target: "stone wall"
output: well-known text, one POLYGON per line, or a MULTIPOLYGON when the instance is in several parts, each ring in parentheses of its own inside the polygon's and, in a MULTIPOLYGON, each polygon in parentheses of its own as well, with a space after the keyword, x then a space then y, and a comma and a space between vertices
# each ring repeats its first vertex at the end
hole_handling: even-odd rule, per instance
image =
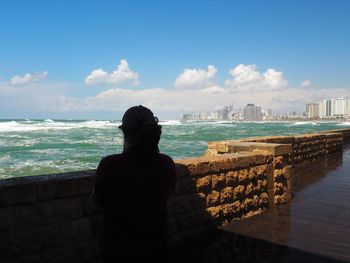
MULTIPOLYGON (((1 262, 17 263, 22 262, 96 262, 100 259, 98 241, 98 237, 101 226, 102 218, 101 210, 94 204, 91 198, 94 171, 58 174, 7 179, 0 181, 0 254, 1 262)), ((273 177, 272 168, 273 156, 267 153, 257 153, 247 152, 214 157, 206 157, 182 160, 177 161, 176 165, 178 178, 178 183, 174 192, 169 201, 169 225, 172 243, 176 243, 212 229, 221 224, 253 215, 269 207, 268 190, 273 188, 273 184, 268 185, 268 179, 273 177)))
POLYGON ((102 219, 100 210, 94 206, 90 196, 92 185, 92 178, 93 172, 84 172, 70 173, 42 176, 37 176, 0 180, 0 262, 34 262, 89 262, 99 257, 98 244, 98 234, 102 219))
POLYGON ((268 193, 271 201, 272 199, 273 201, 271 205, 281 205, 291 200, 292 180, 290 171, 292 160, 292 145, 287 143, 291 142, 290 137, 261 137, 262 142, 259 142, 259 138, 255 138, 247 141, 226 141, 212 142, 208 143, 208 149, 206 153, 207 156, 216 156, 229 153, 235 153, 245 151, 249 151, 255 153, 260 152, 264 152, 272 155, 273 159, 271 167, 273 176, 271 178, 271 188, 268 193), (282 141, 287 144, 278 144, 277 141, 282 141), (271 140, 274 143, 270 143, 271 140))
POLYGON ((256 214, 269 207, 268 188, 268 177, 272 178, 273 174, 272 167, 272 163, 273 159, 271 155, 264 153, 253 153, 248 152, 244 153, 225 155, 214 157, 206 157, 182 160, 177 162, 178 175, 178 183, 174 194, 169 201, 169 220, 173 241, 177 242, 183 239, 224 223, 243 218, 256 214))
POLYGON ((327 131, 309 134, 290 136, 275 136, 255 137, 238 140, 233 140, 213 142, 208 142, 208 149, 206 153, 207 156, 215 156, 223 154, 232 153, 243 151, 266 151, 273 155, 273 177, 274 205, 281 205, 291 200, 292 188, 291 167, 304 166, 317 160, 326 158, 326 156, 336 152, 341 152, 344 141, 350 141, 350 129, 341 129, 339 130, 327 131))
POLYGON ((331 131, 300 135, 292 136, 275 136, 259 137, 243 139, 242 141, 247 142, 273 143, 286 144, 290 144, 292 147, 291 158, 291 162, 294 166, 298 166, 313 162, 320 158, 324 158, 328 154, 341 151, 343 146, 344 134, 350 138, 350 134, 348 129, 345 129, 338 132, 331 131))

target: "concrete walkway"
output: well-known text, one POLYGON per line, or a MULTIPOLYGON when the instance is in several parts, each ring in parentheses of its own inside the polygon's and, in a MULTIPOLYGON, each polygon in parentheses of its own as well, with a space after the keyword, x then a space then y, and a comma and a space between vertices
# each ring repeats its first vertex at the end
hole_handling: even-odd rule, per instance
POLYGON ((259 215, 229 224, 219 228, 226 236, 226 244, 221 244, 220 256, 227 260, 217 260, 221 262, 232 262, 236 258, 235 262, 250 262, 255 258, 257 262, 350 262, 350 149, 345 149, 343 156, 332 156, 325 162, 318 162, 311 166, 295 169, 293 177, 293 198, 291 203, 275 209, 269 209, 259 215), (249 251, 243 248, 239 250, 242 240, 250 240, 261 245, 251 246, 249 251), (264 257, 258 258, 262 251, 255 251, 266 249, 266 244, 270 244, 271 253, 264 257), (238 260, 245 250, 250 255, 238 260))

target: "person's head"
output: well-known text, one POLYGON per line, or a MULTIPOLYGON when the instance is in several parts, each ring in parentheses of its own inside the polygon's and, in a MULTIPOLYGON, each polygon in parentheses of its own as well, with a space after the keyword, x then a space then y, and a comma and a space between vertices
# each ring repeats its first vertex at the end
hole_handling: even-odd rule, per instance
POLYGON ((122 120, 122 124, 118 127, 123 131, 124 137, 124 150, 131 148, 135 148, 142 152, 149 153, 158 153, 159 151, 158 144, 160 139, 161 133, 161 127, 158 123, 158 118, 154 116, 151 110, 141 105, 129 108, 124 114, 122 120))

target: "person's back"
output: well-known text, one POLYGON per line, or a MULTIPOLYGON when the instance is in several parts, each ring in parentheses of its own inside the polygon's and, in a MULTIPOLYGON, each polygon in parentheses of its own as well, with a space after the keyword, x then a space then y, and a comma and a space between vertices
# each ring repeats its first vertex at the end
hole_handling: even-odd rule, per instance
MULTIPOLYGON (((175 185, 175 168, 173 160, 168 156, 159 153, 157 146, 159 138, 152 144, 147 145, 154 135, 151 129, 156 129, 154 125, 145 128, 143 132, 133 133, 122 127, 125 139, 124 150, 121 154, 110 155, 101 160, 96 172, 94 193, 94 197, 104 210, 104 227, 102 237, 102 251, 105 259, 110 259, 124 257, 132 258, 136 256, 153 258, 162 256, 165 251, 167 239, 166 204, 171 190, 175 185), (137 138, 137 141, 129 137, 128 132, 131 132, 131 136, 140 136, 144 139, 137 138)), ((145 110, 143 106, 138 106, 136 111, 145 110)), ((123 125, 127 125, 127 119, 123 118, 123 125)), ((155 118, 155 122, 160 132, 160 128, 155 118)))

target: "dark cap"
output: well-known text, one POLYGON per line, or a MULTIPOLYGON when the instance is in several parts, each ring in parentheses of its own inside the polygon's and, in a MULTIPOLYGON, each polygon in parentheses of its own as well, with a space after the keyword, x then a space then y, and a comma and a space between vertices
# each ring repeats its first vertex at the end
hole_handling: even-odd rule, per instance
POLYGON ((152 111, 149 109, 141 105, 138 106, 135 106, 128 109, 124 114, 122 119, 122 123, 123 124, 118 127, 119 128, 123 130, 133 130, 139 127, 143 124, 146 123, 153 124, 157 124, 158 122, 158 118, 154 116, 152 111))

